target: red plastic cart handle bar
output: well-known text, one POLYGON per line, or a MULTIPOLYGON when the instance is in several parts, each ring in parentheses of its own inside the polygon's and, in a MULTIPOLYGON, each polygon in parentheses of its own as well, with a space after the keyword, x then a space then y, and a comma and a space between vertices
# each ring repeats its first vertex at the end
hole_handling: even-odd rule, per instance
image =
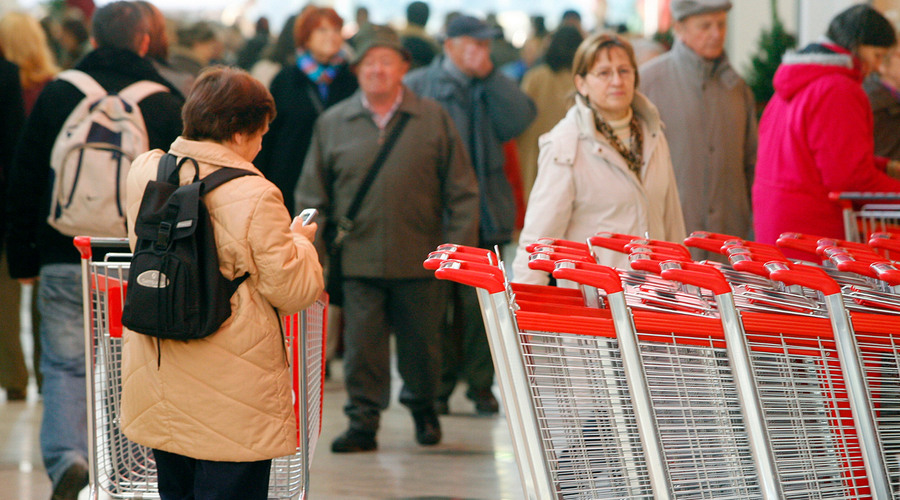
POLYGON ((575 260, 588 263, 596 263, 591 256, 579 256, 571 254, 554 252, 539 252, 533 253, 529 256, 528 266, 530 269, 543 271, 551 274, 555 268, 555 262, 562 259, 575 260))
POLYGON ((449 243, 443 244, 437 247, 437 251, 469 253, 486 256, 489 260, 488 264, 495 264, 499 261, 497 257, 492 251, 481 248, 467 246, 449 243))
POLYGON ((722 273, 716 269, 706 265, 683 263, 676 261, 666 261, 661 266, 661 276, 665 279, 695 286, 710 290, 715 294, 719 295, 732 292, 733 291, 722 273))
POLYGON ((729 259, 734 269, 738 271, 752 274, 767 278, 769 277, 769 273, 765 266, 765 262, 761 262, 754 260, 752 256, 745 254, 737 254, 729 256, 729 259))
POLYGON ((879 279, 886 282, 892 286, 896 286, 900 285, 900 271, 893 265, 889 263, 880 262, 870 264, 870 269, 875 272, 878 278, 879 279))
POLYGON ((457 261, 447 261, 441 265, 441 267, 435 271, 435 276, 439 279, 447 280, 487 290, 490 294, 505 292, 505 287, 502 281, 492 274, 474 270, 467 269, 467 262, 457 261))
POLYGON ((900 193, 896 192, 829 192, 829 199, 834 201, 843 200, 876 201, 895 201, 900 200, 900 193))
POLYGON ((636 271, 641 271, 659 275, 661 272, 660 264, 664 261, 653 259, 651 255, 643 254, 631 254, 629 257, 629 262, 632 269, 636 271))
POLYGON ((504 279, 502 271, 498 267, 478 262, 474 262, 452 258, 446 259, 432 259, 430 258, 424 262, 424 268, 432 270, 438 270, 445 262, 459 262, 463 263, 463 269, 481 272, 493 275, 502 282, 504 279))
POLYGON ((832 262, 839 271, 855 273, 864 276, 876 279, 880 279, 877 272, 870 266, 874 264, 885 264, 890 265, 890 262, 873 253, 872 255, 864 254, 859 257, 843 248, 837 247, 827 247, 824 253, 827 258, 832 262))
POLYGON ((609 267, 593 263, 589 263, 572 260, 561 260, 556 262, 556 266, 552 273, 555 278, 560 279, 564 279, 601 289, 608 293, 615 293, 624 291, 617 271, 609 267))
POLYGON ((781 251, 774 247, 756 246, 750 246, 745 243, 739 244, 726 244, 722 246, 723 254, 730 256, 736 254, 744 254, 752 256, 754 259, 759 260, 763 259, 768 260, 784 261, 787 262, 788 260, 781 251))
POLYGON ((839 255, 848 255, 857 261, 869 264, 877 262, 889 262, 889 261, 869 247, 865 249, 859 249, 836 246, 820 246, 819 249, 820 253, 825 257, 830 259, 832 256, 839 255))
POLYGON ((682 251, 669 247, 661 246, 650 244, 632 242, 628 244, 623 248, 630 253, 648 253, 657 256, 663 257, 667 259, 678 260, 685 260, 690 261, 691 259, 690 253, 685 249, 682 251))
POLYGON ((873 233, 868 241, 870 247, 887 250, 893 252, 900 252, 900 240, 894 234, 890 233, 881 232, 879 233, 873 233))
POLYGON ((688 247, 696 248, 715 253, 722 254, 722 247, 725 242, 731 240, 740 240, 740 238, 730 235, 700 231, 694 231, 689 237, 684 240, 684 244, 688 247))
MULTIPOLYGON (((564 247, 580 251, 586 253, 590 253, 590 248, 586 243, 554 238, 540 238, 533 243, 536 245, 548 245, 558 247, 564 247)), ((529 248, 528 252, 532 252, 529 248)))
POLYGON ((434 251, 429 254, 428 258, 424 261, 423 265, 426 269, 435 270, 439 267, 441 261, 450 260, 457 260, 478 263, 486 265, 491 265, 489 260, 486 256, 482 256, 471 253, 438 251, 434 251))
POLYGON ((589 238, 588 241, 590 245, 604 248, 618 252, 628 254, 624 247, 629 243, 640 238, 635 236, 606 232, 602 232, 589 238))
POLYGON ((550 253, 556 253, 574 256, 577 257, 586 257, 590 258, 590 252, 570 247, 533 243, 525 248, 530 253, 537 253, 541 252, 550 253))
POLYGON ((678 258, 691 259, 690 252, 684 245, 663 240, 659 240, 642 238, 634 240, 629 244, 636 245, 649 246, 655 249, 663 249, 667 250, 671 253, 678 255, 678 258))
POLYGON ((80 254, 82 259, 86 260, 91 259, 92 255, 91 243, 90 242, 90 237, 84 236, 78 236, 74 238, 74 244, 80 254))
POLYGON ((821 255, 825 248, 832 247, 847 248, 845 249, 863 252, 874 253, 874 250, 869 246, 867 244, 831 238, 822 238, 817 241, 817 252, 821 255))
POLYGON ((818 242, 822 237, 818 236, 787 232, 781 234, 777 240, 776 243, 778 247, 787 248, 807 253, 818 256, 817 250, 818 246, 818 242))
POLYGON ((821 269, 799 264, 791 264, 780 262, 772 262, 765 265, 769 273, 769 277, 774 280, 782 282, 789 285, 798 285, 823 292, 826 295, 833 295, 841 293, 840 286, 821 269))

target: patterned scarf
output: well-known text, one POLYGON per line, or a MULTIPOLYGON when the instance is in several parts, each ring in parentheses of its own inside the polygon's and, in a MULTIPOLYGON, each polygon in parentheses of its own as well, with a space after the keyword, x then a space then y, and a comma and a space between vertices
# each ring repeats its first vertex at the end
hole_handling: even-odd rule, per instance
POLYGON ((321 64, 315 60, 309 51, 302 51, 297 53, 296 63, 299 69, 304 72, 307 76, 317 87, 320 96, 323 102, 327 101, 330 85, 333 81, 341 64, 346 60, 342 52, 340 52, 336 55, 326 64, 321 64))
POLYGON ((633 114, 630 125, 631 133, 631 149, 627 148, 618 137, 612 128, 592 106, 590 108, 593 115, 596 128, 610 143, 614 148, 625 160, 628 166, 640 180, 641 176, 643 139, 642 131, 636 115, 637 114, 633 114))

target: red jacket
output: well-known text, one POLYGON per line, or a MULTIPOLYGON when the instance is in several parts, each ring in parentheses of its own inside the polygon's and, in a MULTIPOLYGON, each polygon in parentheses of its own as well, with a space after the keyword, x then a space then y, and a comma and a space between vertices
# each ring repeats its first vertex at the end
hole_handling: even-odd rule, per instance
POLYGON ((889 177, 883 172, 887 160, 874 157, 873 116, 867 97, 861 86, 862 76, 853 57, 842 48, 830 45, 812 45, 800 53, 787 55, 774 77, 775 95, 766 108, 760 122, 758 160, 753 191, 754 228, 757 241, 773 244, 781 233, 790 231, 843 239, 845 235, 841 207, 827 198, 830 191, 900 191, 900 182, 889 177))

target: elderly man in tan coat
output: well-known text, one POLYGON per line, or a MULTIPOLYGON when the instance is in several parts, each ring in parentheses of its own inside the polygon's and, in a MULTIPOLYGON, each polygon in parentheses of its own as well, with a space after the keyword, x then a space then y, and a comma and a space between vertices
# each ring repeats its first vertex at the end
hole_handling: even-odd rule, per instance
MULTIPOLYGON (((757 125, 754 100, 750 88, 733 69, 724 50, 727 28, 727 14, 732 2, 726 0, 672 0, 671 7, 675 23, 676 41, 671 51, 643 65, 640 69, 640 89, 658 108, 668 136, 687 232, 702 230, 749 238, 751 234, 751 213, 749 188, 752 184, 757 145, 757 125)), ((709 258, 706 252, 694 251, 694 259, 709 258)))

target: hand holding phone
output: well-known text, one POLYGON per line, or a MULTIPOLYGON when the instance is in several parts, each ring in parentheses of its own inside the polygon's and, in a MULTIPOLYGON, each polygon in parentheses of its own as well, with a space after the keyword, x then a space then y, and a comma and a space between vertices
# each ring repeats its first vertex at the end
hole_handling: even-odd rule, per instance
POLYGON ((291 225, 291 229, 298 227, 307 226, 318 213, 318 210, 314 208, 307 208, 301 212, 298 216, 294 218, 291 225))

